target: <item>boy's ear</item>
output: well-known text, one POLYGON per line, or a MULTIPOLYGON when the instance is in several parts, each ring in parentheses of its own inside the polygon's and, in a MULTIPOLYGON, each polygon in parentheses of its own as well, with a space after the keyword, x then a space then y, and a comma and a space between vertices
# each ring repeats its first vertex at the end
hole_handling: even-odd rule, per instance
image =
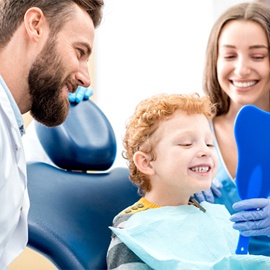
POLYGON ((139 151, 134 154, 133 159, 134 162, 139 171, 146 175, 153 175, 155 172, 151 164, 151 162, 150 155, 140 151, 139 151))
POLYGON ((46 25, 47 27, 47 22, 43 13, 41 9, 36 7, 32 7, 27 10, 24 16, 24 23, 27 35, 28 35, 29 39, 33 40, 34 41, 38 41, 42 35, 46 25))

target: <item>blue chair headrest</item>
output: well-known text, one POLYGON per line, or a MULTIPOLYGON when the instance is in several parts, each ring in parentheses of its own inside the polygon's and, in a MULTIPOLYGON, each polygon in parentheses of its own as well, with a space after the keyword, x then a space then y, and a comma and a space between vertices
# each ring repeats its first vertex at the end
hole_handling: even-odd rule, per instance
POLYGON ((116 141, 113 129, 107 118, 97 105, 90 100, 86 100, 78 104, 71 104, 68 116, 64 123, 58 127, 50 128, 35 122, 36 132, 42 146, 49 157, 58 167, 69 170, 76 170, 85 171, 92 170, 101 171, 109 169, 112 165, 115 159, 116 153, 116 141))

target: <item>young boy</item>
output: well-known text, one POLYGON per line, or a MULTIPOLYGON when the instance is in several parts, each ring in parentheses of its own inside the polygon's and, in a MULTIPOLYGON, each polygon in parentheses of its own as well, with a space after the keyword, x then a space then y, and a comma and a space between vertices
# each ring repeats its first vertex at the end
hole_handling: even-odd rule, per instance
POLYGON ((108 269, 179 269, 207 269, 221 259, 234 253, 237 241, 238 233, 232 229, 232 224, 229 220, 229 214, 225 207, 202 202, 205 209, 195 201, 190 200, 194 193, 209 189, 216 172, 218 164, 213 135, 210 129, 209 121, 215 111, 215 107, 211 103, 208 96, 200 97, 196 94, 190 95, 170 94, 161 94, 149 98, 139 103, 133 115, 126 126, 126 133, 123 141, 125 149, 123 155, 128 161, 131 181, 137 186, 142 198, 137 202, 123 211, 114 218, 112 227, 113 235, 108 251, 107 260, 108 269), (213 240, 213 245, 209 244, 213 240))

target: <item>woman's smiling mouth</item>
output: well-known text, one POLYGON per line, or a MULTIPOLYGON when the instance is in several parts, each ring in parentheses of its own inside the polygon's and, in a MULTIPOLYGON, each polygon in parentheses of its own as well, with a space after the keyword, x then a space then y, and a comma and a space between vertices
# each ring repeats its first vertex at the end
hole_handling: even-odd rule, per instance
POLYGON ((239 88, 247 88, 255 85, 258 81, 257 80, 251 81, 249 81, 243 82, 230 80, 231 83, 235 86, 239 88))

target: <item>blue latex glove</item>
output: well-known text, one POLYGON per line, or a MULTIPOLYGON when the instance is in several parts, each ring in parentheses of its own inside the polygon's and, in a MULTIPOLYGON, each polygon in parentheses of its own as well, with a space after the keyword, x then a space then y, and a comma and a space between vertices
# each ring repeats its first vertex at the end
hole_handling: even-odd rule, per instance
POLYGON ((234 229, 239 230, 240 234, 244 236, 254 236, 265 235, 270 236, 270 200, 263 198, 259 198, 257 199, 253 199, 243 200, 233 204, 233 209, 240 212, 236 213, 231 216, 230 220, 234 222, 233 227, 234 229))
POLYGON ((75 93, 70 93, 68 94, 68 98, 70 102, 80 103, 82 100, 86 100, 90 98, 93 94, 93 92, 91 88, 85 88, 81 86, 79 86, 76 91, 75 93))
POLYGON ((216 178, 212 181, 210 189, 208 190, 197 193, 194 195, 195 199, 200 203, 203 201, 208 201, 206 202, 214 203, 214 197, 221 197, 221 192, 220 190, 223 186, 221 182, 217 179, 216 178))

